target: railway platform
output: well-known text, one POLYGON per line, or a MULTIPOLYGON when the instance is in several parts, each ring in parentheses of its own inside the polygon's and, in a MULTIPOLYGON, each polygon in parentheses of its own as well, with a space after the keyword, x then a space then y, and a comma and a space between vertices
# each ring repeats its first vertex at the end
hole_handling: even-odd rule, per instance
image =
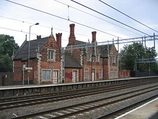
POLYGON ((93 81, 85 82, 67 83, 57 84, 39 85, 28 85, 10 86, 0 86, 0 98, 15 96, 31 95, 36 94, 41 94, 53 92, 65 91, 72 90, 76 90, 92 88, 97 87, 111 86, 117 84, 117 85, 119 84, 136 82, 144 82, 146 80, 157 80, 158 77, 156 76, 152 76, 148 77, 134 77, 119 79, 111 80, 107 80, 93 81))
POLYGON ((158 97, 154 99, 136 108, 117 117, 114 119, 158 119, 158 97))

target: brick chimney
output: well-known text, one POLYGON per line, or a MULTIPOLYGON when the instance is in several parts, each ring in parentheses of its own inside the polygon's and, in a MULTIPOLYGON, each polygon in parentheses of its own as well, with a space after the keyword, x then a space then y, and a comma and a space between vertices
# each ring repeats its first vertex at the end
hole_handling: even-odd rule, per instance
POLYGON ((92 34, 92 43, 96 42, 96 31, 93 31, 92 34))
POLYGON ((37 35, 37 39, 41 39, 41 35, 37 35))
POLYGON ((58 33, 57 35, 56 33, 56 38, 58 47, 61 48, 61 41, 62 33, 58 33))
POLYGON ((69 45, 74 45, 75 43, 75 38, 76 40, 75 36, 74 31, 75 24, 70 24, 70 32, 69 41, 69 45))

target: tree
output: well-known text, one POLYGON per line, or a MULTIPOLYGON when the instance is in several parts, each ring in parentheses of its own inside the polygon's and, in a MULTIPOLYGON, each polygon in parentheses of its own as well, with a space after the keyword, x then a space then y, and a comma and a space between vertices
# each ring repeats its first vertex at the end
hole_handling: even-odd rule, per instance
POLYGON ((3 72, 12 71, 12 64, 13 60, 12 62, 12 57, 14 53, 14 51, 16 51, 19 47, 17 43, 16 44, 13 36, 12 36, 1 34, 0 35, 0 72, 3 72))
POLYGON ((157 70, 157 63, 153 62, 155 61, 155 56, 156 58, 157 54, 154 48, 151 48, 145 47, 140 43, 133 42, 135 43, 128 45, 126 45, 124 46, 120 53, 120 67, 121 69, 134 70, 146 71, 150 68, 149 67, 154 70, 157 70), (151 62, 152 60, 152 64, 151 62))

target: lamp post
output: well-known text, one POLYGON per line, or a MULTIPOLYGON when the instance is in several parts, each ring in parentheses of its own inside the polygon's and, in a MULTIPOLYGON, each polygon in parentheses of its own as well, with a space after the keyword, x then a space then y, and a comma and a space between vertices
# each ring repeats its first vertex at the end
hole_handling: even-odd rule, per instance
MULTIPOLYGON (((31 51, 30 47, 30 43, 31 31, 31 27, 37 25, 39 25, 39 23, 36 23, 30 26, 29 27, 29 38, 28 51, 28 67, 30 67, 30 56, 31 52, 29 51, 31 51)), ((28 86, 29 84, 29 79, 30 81, 29 77, 30 78, 28 73, 28 86)))

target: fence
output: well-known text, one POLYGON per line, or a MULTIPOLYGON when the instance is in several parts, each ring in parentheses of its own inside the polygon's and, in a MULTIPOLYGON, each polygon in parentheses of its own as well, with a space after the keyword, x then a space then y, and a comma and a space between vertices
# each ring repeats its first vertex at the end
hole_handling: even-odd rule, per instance
POLYGON ((157 72, 151 71, 142 72, 138 71, 131 71, 131 77, 136 77, 149 76, 157 76, 158 74, 157 72))

